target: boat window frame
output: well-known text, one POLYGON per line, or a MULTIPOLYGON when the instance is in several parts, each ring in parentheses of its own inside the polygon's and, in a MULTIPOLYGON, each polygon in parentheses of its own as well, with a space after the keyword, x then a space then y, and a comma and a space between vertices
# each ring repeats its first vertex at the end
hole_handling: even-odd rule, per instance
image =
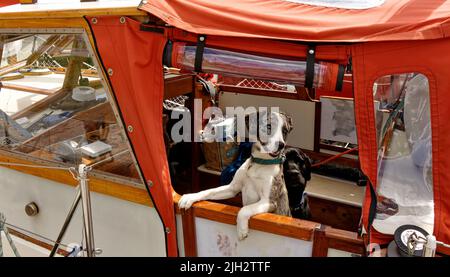
MULTIPOLYGON (((87 49, 92 56, 92 60, 95 68, 97 68, 100 82, 105 91, 108 102, 111 106, 115 118, 119 128, 126 139, 127 146, 139 176, 139 183, 130 178, 122 177, 94 169, 94 170, 89 173, 94 177, 125 185, 129 185, 143 189, 145 190, 146 186, 140 167, 138 163, 126 129, 113 93, 107 76, 95 47, 92 45, 93 41, 88 34, 89 30, 85 28, 81 27, 41 28, 23 28, 19 27, 15 28, 2 28, 0 23, 0 35, 5 34, 63 34, 80 35, 85 43, 87 49)), ((0 150, 0 154, 11 154, 24 160, 29 161, 35 164, 39 164, 46 166, 53 164, 51 161, 45 162, 24 153, 12 151, 2 148, 0 150)))
MULTIPOLYGON (((369 78, 368 87, 370 90, 370 95, 369 99, 373 102, 376 101, 375 96, 378 92, 375 92, 375 86, 376 82, 384 77, 391 76, 397 76, 409 74, 415 74, 420 75, 426 78, 428 86, 428 93, 427 97, 429 113, 430 136, 429 140, 431 147, 430 155, 431 157, 430 161, 431 185, 433 200, 433 233, 436 227, 435 221, 436 217, 436 210, 435 205, 436 193, 435 189, 436 179, 438 175, 438 168, 435 164, 436 155, 433 154, 433 145, 436 145, 434 132, 437 132, 433 128, 433 96, 436 92, 437 87, 436 84, 436 80, 432 72, 428 68, 418 67, 407 67, 403 69, 394 68, 396 69, 386 68, 385 70, 378 72, 369 78)), ((377 119, 377 112, 374 107, 372 115, 374 124, 373 126, 376 145, 375 156, 375 185, 376 196, 379 197, 380 183, 380 147, 379 142, 381 134, 378 134, 377 119)), ((373 221, 372 223, 372 228, 376 231, 382 234, 391 235, 382 232, 373 226, 373 221)), ((401 98, 405 99, 406 92, 401 98)), ((380 131, 381 133, 383 128, 380 131)))

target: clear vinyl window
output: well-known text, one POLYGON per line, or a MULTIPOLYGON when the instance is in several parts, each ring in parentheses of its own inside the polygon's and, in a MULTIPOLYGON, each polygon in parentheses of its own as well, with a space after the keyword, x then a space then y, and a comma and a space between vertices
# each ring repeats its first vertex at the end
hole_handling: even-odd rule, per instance
POLYGON ((432 233, 434 220, 433 182, 432 173, 432 151, 429 86, 427 77, 419 73, 404 73, 406 74, 387 75, 376 80, 373 89, 376 108, 377 137, 378 145, 378 177, 377 192, 378 196, 377 213, 373 225, 375 229, 382 233, 393 234, 398 227, 405 224, 411 224, 419 226, 432 233))
POLYGON ((74 166, 82 163, 93 166, 94 172, 99 173, 106 177, 125 179, 134 182, 140 182, 139 175, 129 148, 127 139, 115 115, 106 90, 102 85, 101 77, 94 61, 94 57, 83 34, 48 34, 0 34, 0 150, 13 152, 21 156, 39 162, 74 166))

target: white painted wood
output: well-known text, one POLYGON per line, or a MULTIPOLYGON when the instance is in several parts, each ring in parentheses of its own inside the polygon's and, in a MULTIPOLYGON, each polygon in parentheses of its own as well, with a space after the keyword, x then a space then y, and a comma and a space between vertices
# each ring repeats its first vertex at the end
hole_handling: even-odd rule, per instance
MULTIPOLYGON (((15 236, 11 235, 15 245, 21 257, 49 257, 50 251, 42 247, 37 245, 15 236)), ((2 232, 2 239, 3 245, 4 257, 15 257, 14 253, 11 248, 9 243, 6 237, 2 232)), ((59 257, 62 255, 56 254, 55 257, 59 257)))
POLYGON ((250 230, 249 235, 244 241, 238 241, 237 236, 236 226, 217 222, 201 218, 195 218, 197 246, 198 256, 234 256, 241 256, 260 257, 269 256, 273 257, 280 256, 287 256, 310 257, 312 254, 312 241, 306 241, 255 230, 250 230))
POLYGON ((305 101, 288 99, 284 99, 272 97, 241 94, 232 93, 228 92, 224 92, 220 97, 219 105, 221 109, 225 111, 225 107, 238 107, 240 106, 245 108, 250 106, 259 107, 279 107, 280 111, 287 113, 293 118, 294 128, 288 137, 287 144, 292 146, 299 147, 304 149, 313 150, 314 146, 314 132, 315 110, 315 103, 305 101))
MULTIPOLYGON (((91 193, 93 212, 95 246, 102 249, 104 253, 102 256, 166 256, 164 233, 161 221, 155 209, 98 193, 91 193)), ((24 229, 53 240, 56 238, 65 219, 76 193, 75 188, 6 168, 0 166, 0 211, 6 215, 7 222, 24 229), (24 207, 28 202, 34 202, 38 205, 40 212, 36 217, 30 217, 25 214, 24 207)), ((77 210, 65 236, 63 244, 80 243, 82 236, 81 204, 77 210)))

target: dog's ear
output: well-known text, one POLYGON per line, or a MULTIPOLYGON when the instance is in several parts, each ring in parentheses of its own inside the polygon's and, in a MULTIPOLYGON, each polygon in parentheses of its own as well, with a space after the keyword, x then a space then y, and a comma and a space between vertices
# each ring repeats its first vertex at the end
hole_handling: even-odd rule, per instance
POLYGON ((288 133, 292 131, 293 127, 293 121, 291 117, 287 114, 283 112, 280 112, 281 115, 284 116, 288 133))
POLYGON ((301 163, 302 165, 300 169, 302 172, 303 176, 307 182, 308 181, 311 179, 311 168, 312 162, 310 158, 305 154, 301 151, 299 151, 299 156, 301 157, 302 163, 301 163))
POLYGON ((310 158, 300 150, 295 148, 288 147, 285 151, 284 153, 286 158, 284 163, 284 167, 285 169, 289 168, 289 162, 293 162, 298 165, 298 167, 305 181, 309 181, 311 178, 311 166, 312 162, 310 158))
POLYGON ((296 163, 298 162, 296 157, 299 155, 296 153, 296 149, 290 147, 286 147, 283 151, 284 151, 285 159, 284 163, 284 167, 287 168, 290 161, 295 161, 296 163))

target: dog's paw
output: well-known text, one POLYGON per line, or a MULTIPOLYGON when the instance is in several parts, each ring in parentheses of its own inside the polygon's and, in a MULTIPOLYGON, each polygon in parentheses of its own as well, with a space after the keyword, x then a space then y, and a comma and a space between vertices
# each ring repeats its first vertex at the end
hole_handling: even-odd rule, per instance
POLYGON ((248 237, 248 232, 249 232, 248 228, 246 228, 238 226, 237 230, 238 238, 241 241, 248 237))
POLYGON ((190 194, 186 194, 181 197, 178 203, 179 208, 182 209, 189 209, 192 205, 194 203, 200 200, 195 192, 190 194))

